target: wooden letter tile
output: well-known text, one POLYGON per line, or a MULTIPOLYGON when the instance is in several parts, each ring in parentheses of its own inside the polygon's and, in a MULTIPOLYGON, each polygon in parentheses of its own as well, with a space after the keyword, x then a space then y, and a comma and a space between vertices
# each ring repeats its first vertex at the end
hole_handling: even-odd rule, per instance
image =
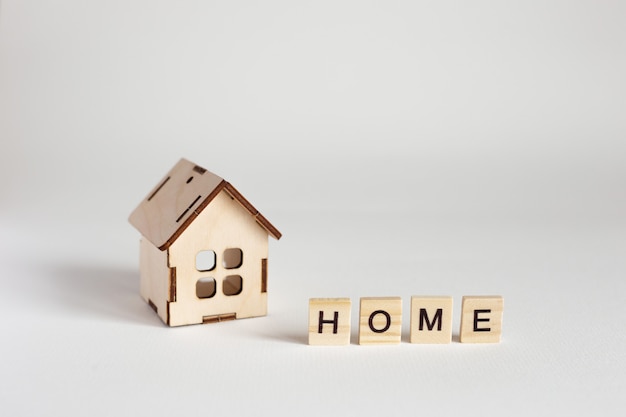
POLYGON ((351 309, 351 302, 349 298, 313 298, 309 300, 309 345, 347 345, 350 343, 351 309))
POLYGON ((360 299, 359 345, 387 344, 399 344, 401 340, 402 306, 402 301, 400 297, 366 297, 360 299))
POLYGON ((500 296, 464 296, 462 300, 462 312, 461 316, 460 343, 496 343, 500 342, 502 328, 503 298, 500 296))
POLYGON ((446 296, 413 296, 411 299, 411 326, 410 343, 429 344, 445 344, 451 342, 452 326, 452 313, 453 301, 452 297, 446 296))

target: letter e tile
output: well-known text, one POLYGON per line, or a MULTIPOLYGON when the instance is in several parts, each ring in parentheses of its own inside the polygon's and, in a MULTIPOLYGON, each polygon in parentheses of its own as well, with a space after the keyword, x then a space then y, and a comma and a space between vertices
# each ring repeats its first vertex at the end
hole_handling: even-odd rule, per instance
POLYGON ((460 343, 500 343, 502 329, 503 299, 501 296, 464 296, 462 300, 462 312, 461 316, 460 343))

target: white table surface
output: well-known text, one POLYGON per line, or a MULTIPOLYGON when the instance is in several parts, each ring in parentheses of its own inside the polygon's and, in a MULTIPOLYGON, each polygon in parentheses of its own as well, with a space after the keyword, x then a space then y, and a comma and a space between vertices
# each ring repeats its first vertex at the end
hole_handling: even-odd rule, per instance
POLYGON ((0 282, 1 286, 0 401, 4 415, 148 416, 183 415, 624 415, 626 387, 626 281, 626 6, 611 2, 429 2, 316 2, 307 6, 291 2, 20 2, 0 2, 0 176, 0 282), (269 316, 216 324, 166 328, 138 294, 138 233, 126 220, 141 198, 181 156, 188 158, 231 181, 285 236, 270 243, 269 316), (358 301, 361 296, 401 296, 404 304, 403 341, 398 347, 356 345, 358 301), (411 295, 453 295, 455 340, 449 346, 408 344, 409 306, 411 295), (309 297, 350 297, 352 301, 352 345, 344 347, 315 347, 306 345, 309 297), (458 344, 461 296, 498 293, 504 297, 503 341, 494 345, 458 344))

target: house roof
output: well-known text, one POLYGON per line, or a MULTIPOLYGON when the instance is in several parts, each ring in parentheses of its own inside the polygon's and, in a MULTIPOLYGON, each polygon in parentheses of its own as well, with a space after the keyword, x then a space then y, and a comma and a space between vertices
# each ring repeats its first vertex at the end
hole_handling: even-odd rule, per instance
POLYGON ((222 191, 226 192, 244 207, 262 228, 270 235, 276 239, 280 239, 281 233, 264 217, 229 183, 222 178, 185 159, 181 159, 154 188, 131 214, 129 218, 130 223, 148 240, 161 250, 169 248, 183 232, 212 200, 222 191))

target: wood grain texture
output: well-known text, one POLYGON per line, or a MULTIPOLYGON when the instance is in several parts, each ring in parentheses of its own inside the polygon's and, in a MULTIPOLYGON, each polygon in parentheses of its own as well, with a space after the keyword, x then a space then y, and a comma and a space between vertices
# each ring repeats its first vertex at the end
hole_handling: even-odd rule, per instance
POLYGON ((462 300, 462 308, 460 332, 460 343, 499 343, 501 338, 502 328, 503 304, 503 297, 499 296, 464 296, 462 300))
POLYGON ((161 251, 144 238, 140 239, 140 293, 143 299, 150 304, 151 302, 153 307, 163 322, 167 324, 169 319, 167 305, 170 295, 170 270, 167 263, 167 252, 161 251))
POLYGON ((131 214, 129 220, 143 235, 140 246, 141 292, 143 298, 150 303, 164 322, 170 326, 223 321, 229 319, 262 316, 267 314, 267 278, 268 234, 279 240, 281 234, 233 186, 220 177, 182 158, 154 188, 131 214), (196 267, 196 256, 201 252, 215 252, 215 266, 196 267), (206 290, 206 282, 214 282, 210 291, 206 290))
POLYGON ((201 167, 185 159, 181 159, 148 194, 131 214, 128 221, 146 238, 156 246, 162 250, 168 249, 220 192, 224 190, 244 208, 270 236, 280 240, 281 233, 238 191, 229 183, 222 178, 201 167))
POLYGON ((362 297, 360 301, 359 326, 359 345, 400 344, 401 340, 402 312, 402 299, 399 297, 362 297))
POLYGON ((174 236, 178 236, 191 223, 186 223, 187 219, 195 217, 194 213, 201 211, 202 205, 206 206, 211 201, 207 198, 219 187, 225 187, 225 181, 220 177, 207 171, 201 174, 194 170, 195 164, 185 159, 181 159, 164 177, 131 214, 129 218, 130 223, 147 239, 155 246, 162 249, 167 249, 174 236), (199 195, 200 199, 190 208, 191 203, 195 201, 199 195))
POLYGON ((268 259, 268 241, 267 232, 258 226, 254 217, 250 216, 247 210, 223 190, 213 200, 168 250, 169 256, 169 267, 176 267, 176 303, 170 303, 170 325, 174 326, 187 324, 202 323, 204 317, 236 314, 237 319, 267 315, 267 293, 262 291, 263 265, 262 259, 268 259), (197 252, 211 249, 217 255, 214 269, 202 272, 196 269, 195 259, 197 252), (202 278, 214 278, 216 282, 216 291, 214 296, 209 298, 198 298, 196 291, 196 282, 202 278), (239 248, 242 252, 242 263, 238 268, 226 269, 223 262, 224 251, 231 248, 239 248), (227 276, 242 276, 242 291, 236 295, 231 295, 224 283, 227 276))
POLYGON ((313 298, 309 300, 309 316, 308 337, 309 345, 347 345, 350 343, 351 321, 351 300, 348 298, 313 298))
POLYGON ((453 298, 449 296, 411 296, 410 339, 410 343, 429 344, 445 344, 451 342, 452 328, 453 298))

